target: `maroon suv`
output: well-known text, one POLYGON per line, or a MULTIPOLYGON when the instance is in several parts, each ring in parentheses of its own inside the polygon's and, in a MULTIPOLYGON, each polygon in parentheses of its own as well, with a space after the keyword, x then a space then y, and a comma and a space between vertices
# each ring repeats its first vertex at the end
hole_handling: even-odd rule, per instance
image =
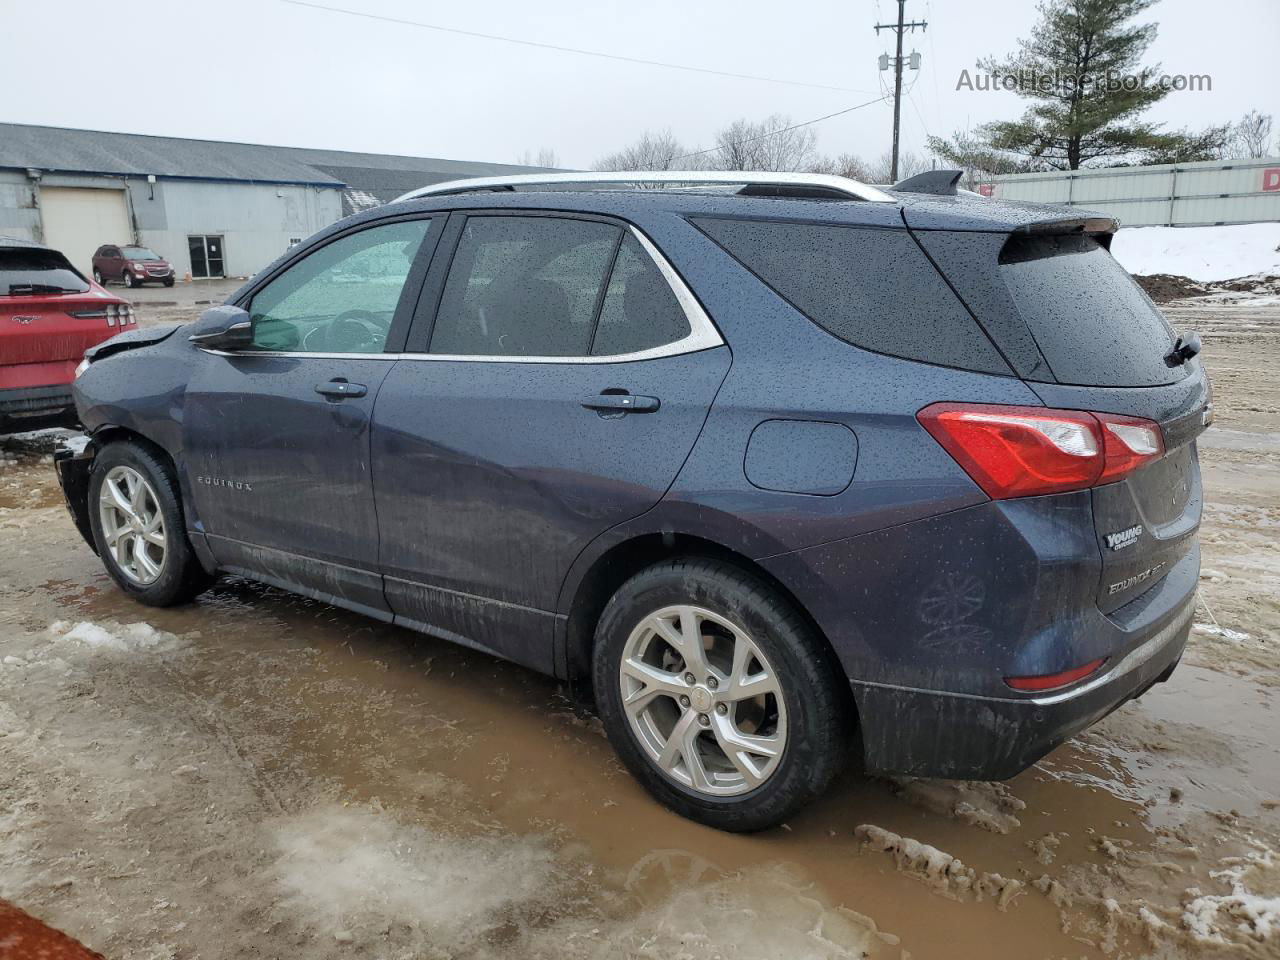
POLYGON ((132 245, 102 245, 95 253, 92 261, 94 280, 101 284, 111 281, 119 281, 130 287, 137 287, 148 281, 161 282, 166 286, 172 286, 175 281, 175 274, 171 264, 147 247, 132 245))

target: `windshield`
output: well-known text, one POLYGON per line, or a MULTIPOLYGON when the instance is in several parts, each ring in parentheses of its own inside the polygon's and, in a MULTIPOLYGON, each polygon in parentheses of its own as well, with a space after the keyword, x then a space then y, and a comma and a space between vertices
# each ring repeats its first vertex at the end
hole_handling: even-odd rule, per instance
POLYGON ((51 250, 35 248, 0 248, 0 295, 24 295, 54 293, 82 293, 89 290, 88 281, 76 271, 61 253, 51 250))
POLYGON ((124 257, 130 260, 162 260, 160 256, 148 248, 140 247, 125 247, 121 249, 124 257))

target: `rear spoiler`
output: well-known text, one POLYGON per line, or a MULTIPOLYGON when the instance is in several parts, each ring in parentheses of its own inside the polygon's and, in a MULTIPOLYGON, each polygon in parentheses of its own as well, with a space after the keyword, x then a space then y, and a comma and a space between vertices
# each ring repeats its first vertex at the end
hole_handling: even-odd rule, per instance
POLYGON ((1078 218, 1067 218, 1026 223, 1013 229, 1010 233, 1029 235, 1055 235, 1074 234, 1097 235, 1101 241, 1101 235, 1113 235, 1118 228, 1118 221, 1107 217, 1089 216, 1078 218))
POLYGON ((1027 223, 1010 230, 1009 238, 1001 254, 1002 258, 1007 250, 1017 245, 1019 241, 1036 237, 1055 236, 1088 236, 1095 240, 1100 246, 1109 251, 1113 237, 1118 227, 1117 221, 1107 217, 1090 216, 1078 218, 1068 218, 1027 223))

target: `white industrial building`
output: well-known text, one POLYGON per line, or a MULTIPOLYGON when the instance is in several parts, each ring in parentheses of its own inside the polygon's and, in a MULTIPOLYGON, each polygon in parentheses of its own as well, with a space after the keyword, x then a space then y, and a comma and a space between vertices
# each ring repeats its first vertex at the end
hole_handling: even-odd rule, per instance
POLYGON ((172 262, 179 276, 188 271, 196 278, 251 276, 293 244, 352 212, 389 200, 414 187, 461 177, 529 172, 538 169, 511 165, 209 141, 0 123, 0 235, 39 241, 61 250, 87 275, 93 254, 102 244, 142 244, 172 262))

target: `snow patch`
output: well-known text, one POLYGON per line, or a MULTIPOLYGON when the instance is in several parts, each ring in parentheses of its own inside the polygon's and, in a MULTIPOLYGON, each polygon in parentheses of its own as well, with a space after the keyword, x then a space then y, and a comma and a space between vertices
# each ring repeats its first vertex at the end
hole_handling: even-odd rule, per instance
POLYGON ((1125 228, 1118 231, 1112 241, 1111 253, 1133 275, 1169 274, 1203 282, 1219 281, 1259 274, 1280 274, 1280 223, 1258 223, 1230 226, 1125 228))
POLYGON ((1245 632, 1228 629, 1215 624, 1195 623, 1193 627, 1194 632, 1205 635, 1221 637, 1228 640, 1239 642, 1251 640, 1251 635, 1245 632))
POLYGON ((553 906, 562 887, 550 848, 537 841, 508 837, 453 838, 418 826, 404 824, 371 808, 323 805, 280 823, 274 834, 280 856, 274 870, 286 902, 331 935, 350 933, 355 939, 375 941, 389 923, 421 930, 433 939, 459 946, 467 941, 480 942, 488 931, 519 916, 553 906))
POLYGON ((1205 895, 1192 888, 1193 899, 1185 905, 1182 920, 1185 927, 1198 939, 1218 943, 1229 942, 1237 937, 1258 942, 1280 939, 1280 866, 1271 850, 1242 858, 1233 858, 1228 869, 1211 873, 1212 878, 1227 881, 1232 891, 1225 895, 1205 895), (1271 895, 1259 895, 1254 889, 1266 890, 1271 895))
POLYGON ((899 870, 924 881, 939 891, 955 895, 973 894, 980 899, 984 896, 991 896, 1003 911, 1025 885, 1019 880, 1004 877, 997 873, 980 873, 953 856, 932 846, 871 824, 862 824, 855 828, 854 835, 866 846, 892 855, 899 870))
POLYGON ((1022 825, 1015 814, 1025 809, 1026 804, 1011 793, 1005 783, 978 781, 942 781, 895 777, 889 779, 896 794, 906 802, 934 813, 998 834, 1006 834, 1022 825))
POLYGON ((56 621, 49 628, 49 633, 59 641, 78 644, 93 650, 123 653, 153 650, 170 649, 178 645, 178 639, 172 634, 158 630, 146 623, 139 622, 122 625, 112 622, 101 624, 85 621, 70 624, 65 621, 56 621))

